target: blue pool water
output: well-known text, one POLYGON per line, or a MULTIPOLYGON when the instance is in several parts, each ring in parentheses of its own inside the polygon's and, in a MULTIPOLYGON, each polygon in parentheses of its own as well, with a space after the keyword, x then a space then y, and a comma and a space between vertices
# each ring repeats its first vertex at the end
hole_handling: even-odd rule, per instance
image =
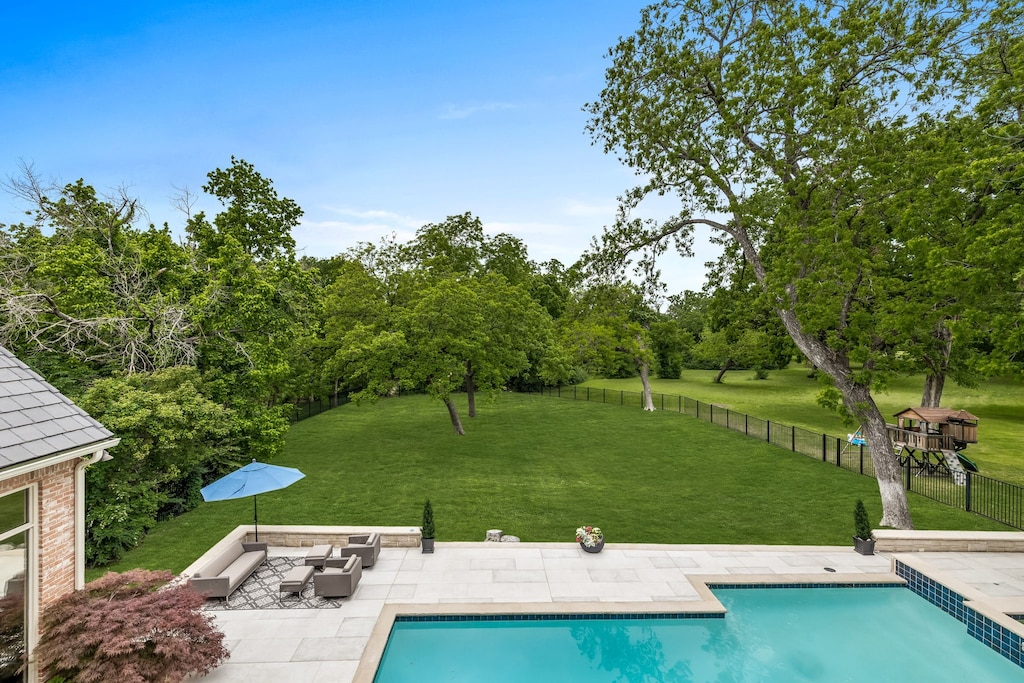
POLYGON ((876 682, 882 681, 979 682, 1024 681, 1024 670, 968 635, 961 623, 903 587, 874 588, 740 589, 714 591, 728 611, 724 618, 678 619, 534 619, 522 621, 396 621, 374 682, 592 683, 703 682, 725 683, 876 682))

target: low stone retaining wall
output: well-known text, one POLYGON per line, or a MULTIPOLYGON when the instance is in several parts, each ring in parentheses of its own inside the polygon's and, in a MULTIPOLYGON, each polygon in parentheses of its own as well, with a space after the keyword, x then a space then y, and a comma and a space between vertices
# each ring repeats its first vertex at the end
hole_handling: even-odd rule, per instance
POLYGON ((931 531, 879 529, 873 531, 876 541, 876 552, 1024 552, 1024 532, 945 531, 931 531))
MULTIPOLYGON (((295 547, 310 547, 314 545, 329 544, 336 546, 347 546, 349 535, 377 532, 381 534, 381 547, 419 547, 421 539, 420 529, 415 527, 367 526, 261 526, 259 528, 259 541, 268 543, 269 546, 295 547)), ((246 530, 245 541, 256 541, 256 536, 252 525, 238 528, 246 530)))

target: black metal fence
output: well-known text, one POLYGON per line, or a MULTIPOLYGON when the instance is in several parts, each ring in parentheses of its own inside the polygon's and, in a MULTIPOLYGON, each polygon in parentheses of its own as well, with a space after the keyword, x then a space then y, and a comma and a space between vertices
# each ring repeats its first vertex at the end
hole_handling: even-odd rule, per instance
POLYGON ((293 424, 326 411, 334 407, 348 403, 348 399, 347 395, 339 395, 335 398, 318 398, 308 399, 292 405, 290 414, 288 414, 289 422, 293 424))
MULTIPOLYGON (((868 446, 850 444, 846 439, 748 415, 725 407, 682 396, 652 393, 654 408, 689 415, 767 442, 778 447, 802 454, 862 475, 874 477, 875 471, 868 446)), ((904 487, 908 490, 944 504, 983 516, 1018 529, 1024 529, 1024 487, 967 471, 961 484, 942 470, 918 467, 914 458, 902 457, 904 487)), ((541 388, 543 395, 643 408, 643 393, 579 386, 541 388)))

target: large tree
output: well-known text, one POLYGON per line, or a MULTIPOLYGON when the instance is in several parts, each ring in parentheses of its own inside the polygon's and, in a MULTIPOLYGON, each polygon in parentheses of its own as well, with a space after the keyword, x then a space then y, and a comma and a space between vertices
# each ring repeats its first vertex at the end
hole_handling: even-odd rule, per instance
POLYGON ((104 198, 82 180, 59 187, 46 187, 32 170, 26 167, 22 177, 10 181, 7 188, 31 205, 32 222, 0 228, 0 343, 24 356, 35 358, 39 367, 52 370, 52 376, 72 393, 91 377, 113 371, 132 373, 194 362, 197 351, 196 327, 188 312, 188 290, 194 275, 186 250, 172 240, 168 227, 140 229, 135 226, 141 212, 136 200, 123 193, 104 198))
POLYGON ((650 193, 674 193, 683 201, 680 215, 637 236, 627 220, 610 232, 624 244, 650 244, 691 234, 695 225, 704 225, 738 245, 798 349, 833 381, 846 409, 860 421, 871 450, 883 506, 882 525, 911 529, 912 521, 885 422, 872 397, 871 386, 894 352, 893 330, 879 329, 875 315, 879 303, 898 294, 899 243, 892 238, 892 206, 902 188, 889 181, 905 177, 903 153, 918 112, 952 107, 944 97, 954 85, 948 79, 966 45, 965 32, 977 17, 968 3, 915 0, 911 2, 829 1, 810 4, 751 0, 669 0, 643 10, 640 29, 614 46, 601 99, 590 105, 592 135, 649 180, 625 196, 625 215, 650 193))
POLYGON ((190 302, 200 335, 197 363, 213 399, 236 410, 236 424, 251 456, 265 458, 278 452, 287 425, 277 404, 286 399, 295 379, 289 357, 307 329, 318 319, 318 303, 311 273, 297 261, 291 234, 303 212, 292 200, 279 197, 272 184, 245 161, 233 158, 230 168, 211 171, 203 189, 225 206, 210 222, 203 212, 189 217, 186 226, 187 245, 195 252, 195 268, 203 277, 190 302))

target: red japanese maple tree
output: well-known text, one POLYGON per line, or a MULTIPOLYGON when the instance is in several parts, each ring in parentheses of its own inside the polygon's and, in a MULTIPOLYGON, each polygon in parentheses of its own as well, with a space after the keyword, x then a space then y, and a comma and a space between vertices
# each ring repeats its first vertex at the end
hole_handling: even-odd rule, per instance
POLYGON ((199 610, 203 598, 184 585, 167 585, 175 576, 170 572, 135 569, 121 574, 109 573, 48 607, 43 614, 40 641, 35 651, 40 667, 52 675, 82 683, 118 681, 125 683, 172 682, 182 681, 190 674, 207 674, 229 655, 223 644, 224 635, 215 628, 210 617, 199 610))

